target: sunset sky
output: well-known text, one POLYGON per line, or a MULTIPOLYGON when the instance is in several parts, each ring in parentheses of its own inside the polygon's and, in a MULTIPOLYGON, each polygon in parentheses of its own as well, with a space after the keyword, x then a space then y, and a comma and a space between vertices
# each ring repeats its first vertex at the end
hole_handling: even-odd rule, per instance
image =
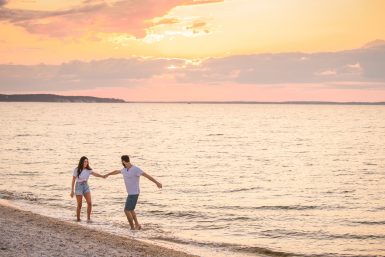
POLYGON ((129 0, 125 1, 107 0, 0 0, 0 93, 53 93, 67 95, 85 95, 120 98, 130 101, 275 101, 300 100, 345 101, 385 101, 385 1, 381 0, 161 0, 129 0))

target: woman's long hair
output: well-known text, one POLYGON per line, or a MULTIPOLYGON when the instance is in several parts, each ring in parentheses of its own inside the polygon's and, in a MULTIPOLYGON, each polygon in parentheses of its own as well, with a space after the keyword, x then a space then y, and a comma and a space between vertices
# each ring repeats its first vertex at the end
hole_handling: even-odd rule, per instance
MULTIPOLYGON (((83 169, 84 161, 87 160, 88 160, 88 158, 84 156, 82 156, 79 161, 78 167, 77 169, 78 177, 79 177, 83 169)), ((86 169, 91 170, 93 169, 89 166, 89 162, 86 167, 86 169)))

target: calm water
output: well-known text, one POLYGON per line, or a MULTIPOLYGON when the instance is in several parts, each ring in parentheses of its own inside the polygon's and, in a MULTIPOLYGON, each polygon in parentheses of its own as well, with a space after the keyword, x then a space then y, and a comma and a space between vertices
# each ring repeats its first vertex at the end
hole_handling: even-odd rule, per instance
POLYGON ((102 179, 91 176, 90 183, 94 205, 93 223, 84 225, 118 234, 168 245, 204 256, 291 256, 385 256, 385 106, 258 105, 132 104, 17 103, 0 103, 0 158, 0 197, 26 209, 71 221, 75 220, 75 200, 69 197, 72 172, 82 154, 87 156, 94 171, 104 173, 121 168, 120 159, 121 154, 129 154, 134 163, 163 183, 164 187, 161 191, 147 179, 141 178, 141 194, 137 208, 139 220, 144 226, 144 231, 130 232, 123 211, 126 194, 121 175, 102 179))

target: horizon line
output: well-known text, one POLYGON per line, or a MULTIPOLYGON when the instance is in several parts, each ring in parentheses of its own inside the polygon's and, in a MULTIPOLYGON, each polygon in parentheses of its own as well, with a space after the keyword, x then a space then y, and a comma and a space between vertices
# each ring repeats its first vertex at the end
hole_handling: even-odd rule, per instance
MULTIPOLYGON (((0 95, 7 96, 47 96, 75 98, 83 98, 105 99, 123 101, 122 103, 149 103, 172 104, 176 103, 195 104, 307 104, 328 105, 326 104, 335 105, 385 105, 385 100, 381 101, 333 101, 311 100, 297 100, 275 101, 267 101, 245 100, 227 100, 223 101, 209 100, 186 100, 164 101, 160 100, 156 101, 145 101, 127 100, 118 98, 104 97, 89 96, 81 95, 62 95, 45 93, 41 94, 6 94, 0 93, 0 95)), ((30 100, 17 101, 19 100, 9 101, 0 101, 1 102, 47 102, 45 101, 40 101, 36 99, 28 99, 30 100)), ((61 102, 59 101, 50 101, 53 102, 61 102)))
POLYGON ((241 100, 219 101, 130 101, 124 100, 126 104, 127 103, 159 103, 164 104, 171 103, 169 104, 175 103, 198 104, 326 104, 355 105, 353 104, 360 105, 358 104, 365 105, 385 105, 385 101, 378 101, 372 102, 362 101, 348 101, 344 102, 334 101, 322 101, 314 100, 316 101, 310 100, 306 100, 294 101, 290 100, 286 101, 245 101, 241 100))

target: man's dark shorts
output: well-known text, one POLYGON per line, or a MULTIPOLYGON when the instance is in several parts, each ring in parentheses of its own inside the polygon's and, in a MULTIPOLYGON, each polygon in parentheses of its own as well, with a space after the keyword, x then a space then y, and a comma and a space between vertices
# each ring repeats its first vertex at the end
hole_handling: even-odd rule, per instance
POLYGON ((127 198, 125 205, 125 210, 131 211, 135 209, 139 195, 128 195, 127 198))

